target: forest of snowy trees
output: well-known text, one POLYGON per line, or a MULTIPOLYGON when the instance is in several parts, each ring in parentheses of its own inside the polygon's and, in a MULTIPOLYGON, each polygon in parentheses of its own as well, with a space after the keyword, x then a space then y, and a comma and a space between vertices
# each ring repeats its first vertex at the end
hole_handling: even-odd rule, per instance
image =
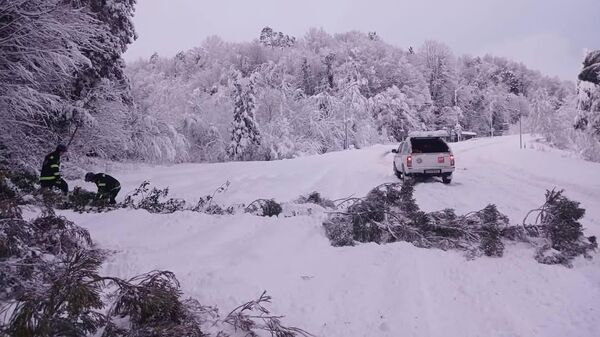
POLYGON ((197 48, 180 52, 174 57, 162 57, 156 54, 147 60, 140 60, 127 67, 138 114, 147 120, 148 129, 156 134, 147 157, 164 161, 218 161, 236 159, 270 160, 363 146, 375 143, 401 140, 410 130, 440 130, 473 131, 483 136, 503 134, 522 117, 525 130, 542 134, 555 146, 579 152, 585 158, 598 160, 598 145, 585 133, 573 128, 578 115, 577 92, 575 83, 548 77, 504 58, 489 56, 481 57, 457 56, 443 43, 429 40, 419 47, 403 49, 387 44, 374 33, 351 32, 331 35, 321 29, 311 29, 303 38, 295 38, 266 27, 255 41, 246 43, 228 43, 217 37, 208 38, 197 48), (245 131, 253 141, 244 154, 232 155, 232 133, 241 132, 238 120, 232 125, 234 111, 245 114, 245 131), (238 107, 249 95, 252 105, 242 112, 238 107), (240 89, 240 74, 244 82, 244 90, 240 89))
POLYGON ((332 35, 320 29, 311 29, 302 37, 294 37, 267 27, 252 42, 230 43, 216 37, 207 38, 199 47, 168 57, 158 55, 126 65, 121 56, 136 37, 132 21, 135 1, 53 0, 43 2, 28 0, 0 0, 0 109, 2 116, 0 127, 0 162, 34 166, 60 142, 66 143, 76 133, 70 148, 73 158, 97 157, 112 160, 129 160, 170 163, 191 161, 204 162, 235 160, 274 160, 400 140, 413 130, 439 130, 472 131, 481 136, 502 135, 522 117, 525 130, 543 134, 550 144, 576 152, 586 159, 600 160, 598 135, 599 84, 587 81, 570 82, 548 77, 504 58, 457 56, 443 43, 432 41, 404 49, 386 43, 375 33, 350 32, 332 35))

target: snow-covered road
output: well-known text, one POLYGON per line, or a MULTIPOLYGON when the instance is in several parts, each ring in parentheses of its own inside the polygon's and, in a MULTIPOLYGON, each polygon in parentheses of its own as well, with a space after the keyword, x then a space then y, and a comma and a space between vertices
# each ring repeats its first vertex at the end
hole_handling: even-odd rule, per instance
MULTIPOLYGON (((287 315, 285 321, 321 336, 442 336, 447 337, 490 336, 600 337, 600 255, 591 261, 577 260, 573 269, 538 264, 533 258, 533 250, 522 245, 508 245, 503 258, 480 258, 469 262, 461 253, 416 248, 406 243, 383 245, 370 244, 338 248, 331 247, 321 228, 322 215, 282 218, 264 218, 247 215, 215 216, 186 212, 167 215, 152 215, 143 211, 120 210, 106 214, 64 214, 89 230, 100 246, 118 251, 105 266, 104 273, 124 277, 155 269, 169 269, 176 273, 186 294, 226 311, 266 290, 272 295, 274 313, 287 315)), ((457 160, 457 171, 451 185, 429 182, 416 185, 416 199, 424 210, 454 207, 461 213, 480 209, 492 202, 514 222, 520 222, 527 211, 543 203, 545 189, 565 188, 568 196, 581 202, 587 210, 583 223, 589 234, 600 235, 600 165, 574 159, 562 152, 527 149, 520 150, 517 137, 509 136, 452 144, 457 160)), ((274 198, 280 201, 290 201, 302 194, 317 190, 330 199, 364 195, 376 185, 396 180, 391 169, 392 161, 391 146, 381 146, 273 162, 175 165, 170 167, 143 167, 112 173, 122 181, 126 193, 148 178, 155 186, 170 187, 173 195, 195 201, 229 179, 231 187, 217 197, 224 204, 251 201, 258 198, 274 198)))

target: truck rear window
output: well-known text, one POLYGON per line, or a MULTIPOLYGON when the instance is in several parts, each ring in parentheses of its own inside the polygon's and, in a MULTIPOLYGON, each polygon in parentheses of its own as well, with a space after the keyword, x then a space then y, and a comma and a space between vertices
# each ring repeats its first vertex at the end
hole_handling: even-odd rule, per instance
POLYGON ((449 149, 447 145, 442 139, 438 138, 411 138, 412 152, 415 153, 434 153, 449 152, 449 149))

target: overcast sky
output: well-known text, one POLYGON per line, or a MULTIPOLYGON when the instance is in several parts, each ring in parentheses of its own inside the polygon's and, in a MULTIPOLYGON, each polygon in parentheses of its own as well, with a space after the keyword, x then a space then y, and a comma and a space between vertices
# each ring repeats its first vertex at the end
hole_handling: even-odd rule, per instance
POLYGON ((155 52, 165 56, 197 46, 208 36, 217 35, 228 41, 250 41, 258 37, 262 28, 266 26, 293 36, 302 37, 310 27, 322 28, 331 34, 353 30, 366 32, 375 31, 385 41, 406 49, 410 46, 419 47, 426 39, 434 39, 448 44, 456 54, 482 55, 487 53, 508 57, 547 74, 574 81, 580 67, 584 49, 600 48, 600 0, 353 0, 212 0, 138 0, 134 21, 139 38, 129 48, 124 58, 134 60, 140 57, 148 57, 155 52))

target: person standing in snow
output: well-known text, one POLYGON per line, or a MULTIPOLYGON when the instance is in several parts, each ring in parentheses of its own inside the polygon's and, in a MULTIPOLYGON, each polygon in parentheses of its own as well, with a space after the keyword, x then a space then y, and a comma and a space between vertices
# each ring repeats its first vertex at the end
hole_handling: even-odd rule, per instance
POLYGON ((96 200, 108 200, 109 204, 116 204, 116 197, 120 191, 121 187, 119 181, 113 177, 104 173, 98 173, 88 172, 85 176, 85 181, 95 183, 98 189, 96 200))
POLYGON ((55 151, 47 155, 46 156, 43 163, 40 176, 40 184, 42 188, 49 188, 47 189, 57 188, 61 190, 64 195, 68 195, 68 185, 65 180, 61 178, 60 169, 60 160, 62 155, 67 152, 67 148, 64 144, 60 144, 56 147, 55 151))

